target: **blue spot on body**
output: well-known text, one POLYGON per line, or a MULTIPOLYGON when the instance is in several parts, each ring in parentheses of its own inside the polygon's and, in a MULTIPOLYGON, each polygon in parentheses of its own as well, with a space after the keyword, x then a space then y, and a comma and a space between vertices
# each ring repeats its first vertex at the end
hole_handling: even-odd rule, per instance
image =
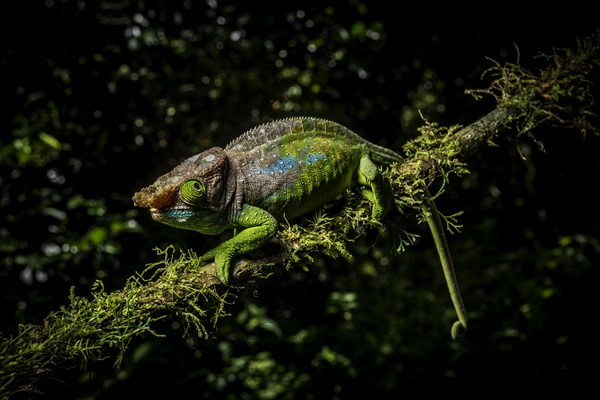
POLYGON ((306 158, 306 162, 310 165, 322 160, 326 160, 327 158, 325 154, 321 153, 317 153, 313 154, 308 154, 306 158))
POLYGON ((262 169, 262 173, 270 174, 272 175, 276 173, 284 173, 294 168, 297 164, 297 159, 292 156, 288 156, 282 158, 278 160, 272 164, 262 169))
POLYGON ((278 159, 266 166, 248 171, 248 176, 259 175, 267 175, 284 174, 296 168, 304 163, 310 166, 320 161, 323 161, 327 159, 326 155, 322 153, 315 153, 311 154, 308 154, 299 158, 298 157, 289 155, 278 159))

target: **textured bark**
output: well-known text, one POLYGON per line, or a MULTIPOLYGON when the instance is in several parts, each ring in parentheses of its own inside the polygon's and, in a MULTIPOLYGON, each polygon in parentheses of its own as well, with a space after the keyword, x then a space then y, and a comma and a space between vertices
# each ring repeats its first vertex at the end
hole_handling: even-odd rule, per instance
POLYGON ((478 120, 456 132, 455 136, 458 140, 462 149, 462 153, 466 159, 482 147, 488 145, 488 143, 511 128, 511 122, 519 115, 517 110, 504 107, 499 107, 485 115, 478 120))

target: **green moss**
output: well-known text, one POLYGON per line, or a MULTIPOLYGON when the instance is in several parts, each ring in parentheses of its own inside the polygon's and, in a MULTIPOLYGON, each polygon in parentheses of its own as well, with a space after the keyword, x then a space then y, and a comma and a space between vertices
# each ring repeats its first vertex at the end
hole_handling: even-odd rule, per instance
POLYGON ((531 135, 532 130, 542 124, 576 129, 584 134, 590 133, 599 134, 600 130, 592 120, 595 115, 596 106, 592 88, 593 83, 592 75, 600 64, 598 53, 600 49, 600 30, 583 39, 577 39, 575 48, 566 48, 554 50, 552 54, 539 54, 539 58, 546 60, 546 67, 536 72, 532 72, 519 65, 519 60, 515 63, 501 63, 491 60, 495 64, 483 73, 494 78, 488 89, 466 91, 478 98, 482 95, 489 95, 495 98, 499 107, 513 108, 517 110, 516 128, 520 135, 524 134, 531 135))
POLYGON ((107 293, 101 281, 94 283, 91 299, 82 298, 71 291, 69 305, 49 314, 41 325, 21 325, 18 335, 0 342, 0 384, 1 392, 8 394, 31 390, 38 380, 54 374, 56 368, 69 367, 72 362, 78 363, 84 370, 89 363, 111 357, 115 358, 115 367, 119 367, 123 355, 134 338, 145 335, 164 336, 153 329, 158 321, 169 318, 181 321, 184 327, 184 334, 206 339, 214 326, 223 314, 228 292, 220 293, 216 290, 213 277, 198 265, 197 256, 192 252, 176 255, 173 246, 157 252, 161 260, 148 266, 142 273, 129 279, 122 290, 107 293))

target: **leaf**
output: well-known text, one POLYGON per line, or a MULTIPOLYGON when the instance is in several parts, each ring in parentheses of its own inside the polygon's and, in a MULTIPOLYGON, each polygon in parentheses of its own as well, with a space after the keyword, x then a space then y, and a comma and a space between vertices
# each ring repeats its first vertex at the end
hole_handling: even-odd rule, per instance
POLYGON ((46 144, 47 145, 56 150, 60 150, 62 149, 62 145, 60 141, 55 137, 45 132, 41 132, 39 135, 40 140, 46 144))

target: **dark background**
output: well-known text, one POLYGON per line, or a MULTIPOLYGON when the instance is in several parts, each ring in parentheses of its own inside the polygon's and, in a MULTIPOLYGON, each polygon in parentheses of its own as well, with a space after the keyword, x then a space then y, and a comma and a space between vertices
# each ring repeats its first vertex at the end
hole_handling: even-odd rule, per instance
MULTIPOLYGON (((370 140, 400 151, 403 143, 417 134, 419 109, 427 119, 443 124, 468 124, 495 107, 491 99, 476 101, 463 90, 486 87, 491 77, 481 75, 493 62, 518 62, 535 71, 547 62, 536 54, 571 45, 598 29, 596 12, 568 3, 568 8, 523 10, 502 3, 480 9, 428 5, 411 10, 357 1, 268 3, 219 1, 70 1, 48 0, 7 5, 1 18, 0 221, 1 332, 5 337, 15 333, 19 323, 40 323, 48 312, 67 304, 70 287, 84 297, 97 278, 110 290, 118 290, 127 278, 159 258, 153 249, 173 244, 203 252, 221 240, 163 226, 132 206, 131 195, 189 155, 226 142, 259 123, 290 115, 311 115, 339 121, 370 140)), ((166 337, 135 339, 118 373, 110 360, 63 373, 40 388, 62 398, 95 398, 192 393, 194 397, 236 399, 355 398, 366 392, 376 399, 439 393, 571 395, 593 389, 595 372, 583 363, 596 359, 594 286, 598 280, 599 220, 594 192, 599 176, 598 138, 568 129, 541 127, 534 132, 545 152, 531 138, 503 139, 469 159, 470 175, 450 182, 437 206, 448 214, 463 210, 463 232, 449 238, 470 321, 469 335, 456 342, 449 338, 453 312, 429 234, 421 227, 411 226, 422 238, 404 254, 393 256, 393 239, 369 235, 355 243, 352 260, 321 259, 305 271, 294 271, 266 280, 242 295, 209 341, 184 340, 177 320, 155 328, 166 337)))

